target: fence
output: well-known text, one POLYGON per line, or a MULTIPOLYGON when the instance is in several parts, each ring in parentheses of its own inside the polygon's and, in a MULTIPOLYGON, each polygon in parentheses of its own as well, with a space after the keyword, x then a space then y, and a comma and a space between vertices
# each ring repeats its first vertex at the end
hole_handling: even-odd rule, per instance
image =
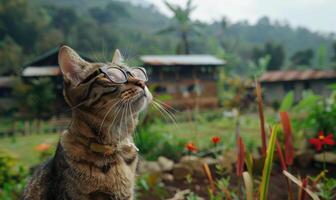
POLYGON ((60 118, 58 119, 53 119, 45 121, 39 120, 13 120, 6 122, 2 122, 0 125, 0 138, 17 136, 21 136, 35 134, 51 134, 60 133, 67 128, 70 122, 70 118, 60 118))

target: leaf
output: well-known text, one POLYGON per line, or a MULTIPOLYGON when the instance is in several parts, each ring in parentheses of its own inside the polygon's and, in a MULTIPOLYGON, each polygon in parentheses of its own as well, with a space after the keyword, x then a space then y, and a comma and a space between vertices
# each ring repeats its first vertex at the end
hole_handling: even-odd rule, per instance
MULTIPOLYGON (((287 171, 285 171, 284 169, 283 174, 287 177, 293 182, 299 186, 301 189, 302 185, 302 182, 294 176, 287 171)), ((314 200, 319 200, 319 197, 308 188, 306 188, 308 187, 304 188, 305 192, 307 192, 308 195, 314 200)))
POLYGON ((246 157, 245 161, 248 171, 251 176, 253 176, 253 158, 252 153, 248 153, 247 157, 246 157))
POLYGON ((243 171, 243 178, 246 190, 246 199, 249 200, 253 200, 253 181, 249 173, 245 171, 244 173, 243 171))
POLYGON ((237 155, 236 172, 237 176, 242 176, 244 166, 245 154, 245 147, 241 137, 239 136, 238 135, 237 144, 237 155))
POLYGON ((279 110, 282 111, 287 111, 293 106, 294 100, 294 93, 295 92, 291 91, 286 94, 288 95, 286 95, 281 103, 279 110))
POLYGON ((287 170, 287 168, 284 158, 280 144, 279 143, 277 139, 276 142, 277 151, 280 162, 282 170, 287 170))
POLYGON ((274 152, 276 140, 278 132, 278 126, 276 126, 272 128, 272 132, 270 140, 268 145, 266 157, 262 174, 262 178, 260 188, 260 200, 266 200, 267 198, 268 187, 270 178, 270 175, 272 167, 274 152))
POLYGON ((292 140, 292 130, 290 120, 287 112, 280 112, 280 116, 281 122, 283 128, 283 132, 285 135, 285 156, 286 164, 288 165, 292 165, 293 163, 294 157, 295 151, 294 153, 294 148, 292 140))
POLYGON ((263 110, 263 105, 262 94, 261 87, 260 83, 255 80, 256 87, 256 91, 258 103, 258 108, 260 124, 261 133, 262 145, 262 155, 265 156, 266 154, 266 150, 267 146, 266 141, 266 137, 265 122, 263 110))

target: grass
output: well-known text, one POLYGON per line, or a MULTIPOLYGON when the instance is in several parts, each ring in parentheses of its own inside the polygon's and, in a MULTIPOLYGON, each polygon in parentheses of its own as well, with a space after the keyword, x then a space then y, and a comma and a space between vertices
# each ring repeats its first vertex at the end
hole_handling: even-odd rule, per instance
POLYGON ((19 163, 25 166, 31 166, 40 162, 39 158, 40 152, 39 152, 34 149, 38 144, 45 143, 49 143, 54 144, 51 146, 55 147, 57 143, 59 136, 58 134, 34 134, 36 135, 23 136, 7 138, 4 138, 0 139, 0 149, 3 149, 12 153, 13 155, 17 157, 19 163))
MULTIPOLYGON (((221 137, 224 143, 229 147, 234 147, 235 145, 236 120, 233 118, 218 118, 210 121, 199 119, 194 121, 177 123, 170 123, 154 125, 152 128, 154 131, 163 133, 164 134, 170 134, 174 137, 171 138, 178 138, 185 139, 189 141, 192 141, 202 148, 207 146, 211 143, 211 139, 213 136, 217 136, 221 137)), ((260 144, 259 129, 258 118, 256 114, 249 114, 240 117, 240 132, 247 144, 247 146, 260 144)))
MULTIPOLYGON (((211 138, 214 136, 218 136, 222 138, 223 144, 230 148, 235 147, 236 120, 233 118, 217 118, 210 120, 205 120, 201 115, 197 120, 177 123, 161 123, 155 124, 150 128, 159 133, 166 134, 170 134, 172 139, 183 139, 194 142, 199 148, 207 148, 211 143, 211 138)), ((18 157, 18 161, 25 166, 30 166, 39 163, 39 152, 34 149, 38 144, 45 143, 51 143, 54 148, 59 138, 59 134, 33 134, 35 135, 24 136, 20 136, 12 138, 4 138, 0 139, 0 148, 11 152, 18 157)), ((246 114, 240 117, 240 131, 241 135, 244 140, 248 150, 255 149, 256 145, 260 145, 259 127, 257 114, 246 114)))

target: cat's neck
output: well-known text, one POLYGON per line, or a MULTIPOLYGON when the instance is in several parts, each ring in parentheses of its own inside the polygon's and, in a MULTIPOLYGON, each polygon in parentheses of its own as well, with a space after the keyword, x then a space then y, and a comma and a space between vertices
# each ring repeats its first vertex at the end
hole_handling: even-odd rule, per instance
POLYGON ((106 144, 116 144, 124 140, 124 139, 132 137, 136 124, 136 120, 126 119, 122 122, 113 122, 112 126, 110 121, 108 121, 96 116, 86 113, 82 113, 78 112, 73 114, 72 119, 71 125, 69 127, 69 131, 75 136, 81 137, 85 137, 97 141, 97 143, 106 144))

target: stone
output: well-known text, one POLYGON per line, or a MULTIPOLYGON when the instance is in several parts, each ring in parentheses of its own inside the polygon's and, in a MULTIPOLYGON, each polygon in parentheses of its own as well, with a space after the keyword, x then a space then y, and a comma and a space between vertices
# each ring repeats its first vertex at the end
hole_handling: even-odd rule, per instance
POLYGON ((173 173, 172 171, 174 179, 178 180, 182 180, 186 178, 187 175, 192 175, 193 173, 193 172, 192 168, 189 167, 185 165, 181 164, 175 164, 173 168, 173 173))
POLYGON ((167 172, 167 171, 171 171, 173 169, 174 163, 173 161, 165 157, 161 156, 158 159, 158 163, 162 171, 167 172))
POLYGON ((315 154, 314 156, 314 160, 317 162, 322 162, 322 163, 324 162, 334 164, 336 164, 336 153, 330 152, 327 152, 323 153, 315 154), (325 158, 324 155, 324 154, 325 154, 325 158))
POLYGON ((173 182, 174 180, 174 176, 173 175, 168 173, 164 173, 163 175, 162 173, 162 180, 166 182, 173 182))
POLYGON ((146 162, 142 162, 144 163, 142 164, 140 172, 144 173, 159 172, 161 171, 160 165, 157 162, 153 161, 144 161, 146 162))
POLYGON ((193 175, 196 177, 200 178, 204 178, 206 177, 206 173, 205 175, 203 168, 204 163, 203 159, 195 156, 185 156, 181 158, 180 163, 180 164, 185 166, 191 169, 192 172, 193 170, 193 175))

